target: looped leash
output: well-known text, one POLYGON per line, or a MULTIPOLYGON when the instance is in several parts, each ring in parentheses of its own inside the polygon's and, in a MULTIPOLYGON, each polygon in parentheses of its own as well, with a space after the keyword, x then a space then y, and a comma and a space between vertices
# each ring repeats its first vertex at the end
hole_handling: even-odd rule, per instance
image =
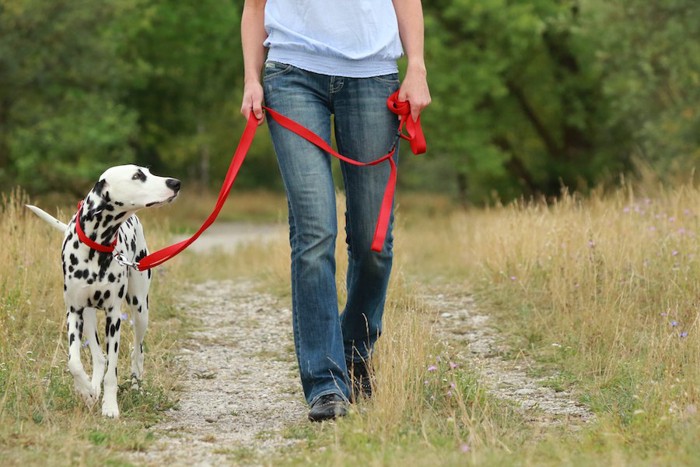
POLYGON ((419 155, 425 153, 427 149, 427 145, 420 121, 420 116, 414 121, 411 117, 409 101, 398 101, 398 90, 387 99, 387 106, 391 111, 399 116, 400 122, 398 133, 400 137, 408 141, 412 151, 415 155, 419 155), (407 134, 403 134, 404 128, 407 134))
MULTIPOLYGON (((268 107, 263 107, 268 115, 283 127, 291 131, 342 161, 359 167, 366 166, 374 166, 386 161, 390 163, 390 172, 382 202, 371 249, 377 253, 382 250, 388 229, 397 179, 397 167, 393 157, 396 150, 396 144, 384 155, 372 161, 364 163, 346 157, 332 149, 322 138, 296 122, 268 107)), ((212 212, 198 230, 189 238, 148 255, 135 264, 126 262, 123 258, 114 257, 119 262, 143 271, 159 265, 180 253, 192 243, 214 222, 222 208, 253 141, 259 123, 251 113, 239 143, 234 153, 215 206, 212 212)), ((388 98, 387 105, 390 110, 399 116, 398 136, 408 141, 414 154, 423 154, 426 150, 426 144, 419 119, 414 121, 410 114, 410 104, 406 101, 398 101, 398 90, 388 98)), ((89 247, 100 250, 94 246, 106 247, 90 241, 89 247)))

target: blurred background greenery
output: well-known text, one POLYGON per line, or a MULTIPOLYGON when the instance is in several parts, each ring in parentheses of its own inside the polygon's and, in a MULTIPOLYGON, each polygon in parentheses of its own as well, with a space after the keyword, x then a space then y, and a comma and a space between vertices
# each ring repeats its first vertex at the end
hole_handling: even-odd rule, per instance
MULTIPOLYGON (((650 170, 666 181, 691 172, 700 157, 700 2, 694 0, 432 0, 424 2, 426 21, 426 57, 434 103, 422 117, 430 152, 423 158, 403 157, 400 178, 401 189, 445 192, 464 203, 481 204, 527 196, 558 196, 563 186, 581 192, 650 170)), ((238 112, 242 87, 242 64, 239 29, 242 0, 113 0, 100 2, 57 0, 0 0, 0 192, 20 186, 32 195, 67 190, 80 197, 107 166, 130 162, 150 166, 153 172, 177 176, 198 187, 218 189, 245 122, 238 112)), ((281 184, 267 131, 261 131, 235 186, 247 188, 281 190, 281 184)))

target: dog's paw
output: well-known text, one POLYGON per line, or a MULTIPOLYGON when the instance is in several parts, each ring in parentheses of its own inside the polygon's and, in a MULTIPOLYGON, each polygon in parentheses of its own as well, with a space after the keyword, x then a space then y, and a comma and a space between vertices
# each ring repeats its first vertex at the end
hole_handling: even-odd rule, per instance
POLYGON ((96 402, 99 398, 101 394, 101 382, 93 382, 91 385, 91 393, 95 399, 96 402))
POLYGON ((109 418, 118 419, 119 417, 119 411, 118 407, 115 402, 114 404, 103 403, 102 410, 102 415, 105 417, 109 418))
POLYGON ((76 392, 88 407, 92 408, 95 405, 99 398, 99 390, 100 389, 96 390, 89 385, 79 384, 75 383, 75 390, 76 392))
POLYGON ((131 390, 141 392, 142 390, 142 381, 137 375, 132 373, 130 381, 131 385, 131 390))

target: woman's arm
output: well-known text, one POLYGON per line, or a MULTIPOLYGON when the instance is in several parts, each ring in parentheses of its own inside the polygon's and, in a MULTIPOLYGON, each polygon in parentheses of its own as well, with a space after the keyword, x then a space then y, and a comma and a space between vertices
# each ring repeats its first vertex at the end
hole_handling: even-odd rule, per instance
POLYGON ((263 90, 261 82, 261 73, 266 53, 263 43, 267 36, 264 26, 264 16, 265 0, 245 0, 241 20, 241 38, 244 67, 244 87, 241 112, 247 120, 251 112, 262 124, 264 115, 262 110, 263 96, 263 90))
POLYGON ((401 40, 407 59, 407 70, 399 92, 399 100, 408 100, 411 106, 412 118, 416 120, 424 108, 430 104, 431 100, 427 79, 427 73, 424 58, 424 21, 421 0, 392 0, 397 16, 401 40))

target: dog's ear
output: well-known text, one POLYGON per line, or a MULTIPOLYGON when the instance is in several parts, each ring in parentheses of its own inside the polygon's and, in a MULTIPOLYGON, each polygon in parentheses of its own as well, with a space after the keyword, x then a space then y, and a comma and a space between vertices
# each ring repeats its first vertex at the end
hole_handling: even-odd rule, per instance
POLYGON ((96 194, 101 197, 104 190, 106 184, 106 180, 104 179, 100 179, 94 186, 92 191, 96 194))

